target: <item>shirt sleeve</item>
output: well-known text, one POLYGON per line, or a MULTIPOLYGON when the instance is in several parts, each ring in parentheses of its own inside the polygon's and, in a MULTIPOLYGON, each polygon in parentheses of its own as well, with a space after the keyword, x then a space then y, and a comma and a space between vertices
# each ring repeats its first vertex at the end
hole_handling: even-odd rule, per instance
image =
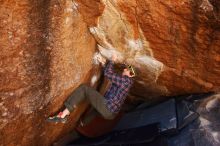
POLYGON ((104 75, 113 83, 119 86, 123 84, 123 80, 124 81, 122 76, 115 73, 113 69, 113 62, 111 61, 109 61, 105 67, 104 70, 104 75))

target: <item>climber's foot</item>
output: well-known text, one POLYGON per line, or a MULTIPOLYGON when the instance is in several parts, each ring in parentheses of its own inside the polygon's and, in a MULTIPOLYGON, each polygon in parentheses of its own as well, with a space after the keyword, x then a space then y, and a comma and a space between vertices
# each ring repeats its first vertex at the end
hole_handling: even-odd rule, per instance
POLYGON ((55 117, 50 117, 46 120, 49 122, 60 123, 66 123, 67 121, 67 117, 62 118, 60 117, 54 116, 55 117))
POLYGON ((66 123, 67 121, 67 117, 66 116, 63 118, 61 117, 62 113, 61 111, 57 116, 50 117, 46 120, 49 122, 60 123, 66 123))

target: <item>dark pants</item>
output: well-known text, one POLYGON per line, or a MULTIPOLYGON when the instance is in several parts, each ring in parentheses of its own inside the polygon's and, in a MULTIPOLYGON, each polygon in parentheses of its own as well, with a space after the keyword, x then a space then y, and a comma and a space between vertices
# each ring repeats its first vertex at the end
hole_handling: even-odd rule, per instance
POLYGON ((106 119, 113 119, 115 116, 115 114, 110 112, 107 107, 105 103, 105 100, 103 96, 98 92, 94 89, 86 85, 82 84, 75 90, 74 90, 65 102, 66 103, 64 103, 67 109, 71 112, 73 111, 75 107, 79 105, 82 101, 87 100, 96 110, 99 113, 106 119))

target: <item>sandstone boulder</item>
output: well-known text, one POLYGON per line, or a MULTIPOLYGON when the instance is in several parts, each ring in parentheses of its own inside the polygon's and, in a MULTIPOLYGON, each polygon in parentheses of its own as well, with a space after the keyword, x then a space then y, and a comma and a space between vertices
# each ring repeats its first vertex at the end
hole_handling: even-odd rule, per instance
POLYGON ((219 78, 220 72, 220 0, 178 0, 174 1, 154 0, 72 0, 50 0, 46 1, 40 0, 12 0, 8 1, 0 0, 0 43, 1 48, 0 61, 0 146, 10 146, 49 145, 63 134, 71 130, 75 125, 74 115, 78 116, 86 106, 86 104, 73 115, 67 125, 55 125, 46 123, 45 119, 50 115, 56 113, 62 106, 63 102, 72 91, 81 83, 87 83, 93 86, 98 81, 101 70, 93 61, 93 56, 97 52, 96 47, 106 58, 110 58, 112 53, 116 53, 119 57, 118 63, 125 63, 132 64, 137 70, 137 77, 135 77, 135 84, 129 96, 152 101, 157 101, 166 96, 219 91, 220 82, 219 78))
POLYGON ((134 65, 139 71, 135 87, 132 94, 147 99, 160 96, 169 95, 169 96, 192 93, 215 91, 219 91, 219 87, 220 83, 218 79, 220 74, 220 51, 219 47, 220 43, 220 16, 219 11, 220 3, 216 0, 208 0, 192 1, 188 0, 166 1, 161 0, 153 1, 141 0, 131 1, 116 0, 98 1, 102 4, 97 4, 97 7, 104 5, 104 10, 99 8, 95 10, 93 4, 85 0, 78 0, 80 13, 82 14, 86 23, 90 26, 90 30, 99 44, 99 48, 103 55, 109 58, 112 52, 118 53, 121 59, 120 62, 125 62, 134 65), (97 10, 103 11, 101 16, 97 15, 97 10), (91 17, 98 22, 91 21, 91 17))

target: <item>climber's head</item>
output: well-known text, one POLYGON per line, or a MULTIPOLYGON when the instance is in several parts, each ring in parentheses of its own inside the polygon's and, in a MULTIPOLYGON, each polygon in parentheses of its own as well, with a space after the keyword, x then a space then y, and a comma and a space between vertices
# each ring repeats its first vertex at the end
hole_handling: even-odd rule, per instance
POLYGON ((125 75, 129 77, 135 77, 136 73, 135 75, 135 71, 134 68, 130 65, 126 65, 126 66, 123 71, 122 75, 125 75))

